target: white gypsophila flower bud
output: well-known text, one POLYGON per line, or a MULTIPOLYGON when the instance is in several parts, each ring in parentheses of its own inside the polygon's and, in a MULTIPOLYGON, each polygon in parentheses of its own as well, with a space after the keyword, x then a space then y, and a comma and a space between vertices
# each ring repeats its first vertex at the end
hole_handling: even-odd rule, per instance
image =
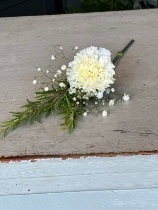
POLYGON ((81 95, 77 95, 77 98, 81 99, 82 98, 81 95))
POLYGON ((95 102, 95 105, 99 104, 97 103, 99 102, 95 102))
POLYGON ((39 72, 43 70, 40 68, 38 68, 37 71, 39 71, 39 72))
POLYGON ((112 99, 109 101, 109 106, 113 106, 115 101, 116 100, 112 99))
POLYGON ((71 89, 72 93, 76 93, 76 89, 74 88, 71 89))
POLYGON ((102 93, 101 91, 97 93, 96 97, 99 99, 101 99, 103 96, 103 91, 102 93))
POLYGON ((124 95, 122 98, 123 100, 127 102, 128 101, 130 100, 130 96, 128 94, 127 96, 125 92, 124 95))
POLYGON ((78 46, 76 46, 75 48, 77 51, 78 47, 78 46))
POLYGON ((61 70, 66 70, 66 65, 62 65, 61 68, 61 70))
POLYGON ((47 91, 50 89, 47 87, 45 87, 44 90, 47 91))
POLYGON ((57 74, 60 75, 62 74, 62 71, 61 70, 57 70, 57 74))
POLYGON ((57 77, 57 74, 55 74, 54 77, 57 77))
POLYGON ((51 60, 55 60, 56 58, 53 54, 51 57, 51 60))
POLYGON ((85 95, 81 98, 86 99, 87 96, 85 95))
POLYGON ((33 84, 37 84, 37 80, 33 80, 33 84))
POLYGON ((115 89, 113 88, 111 88, 111 92, 115 92, 115 89))
POLYGON ((102 113, 102 116, 105 117, 108 115, 107 111, 105 109, 102 113))
POLYGON ((60 50, 64 49, 62 48, 64 47, 60 47, 60 50))
POLYGON ((76 103, 77 104, 79 104, 78 100, 76 103))
POLYGON ((64 87, 66 87, 65 83, 61 82, 60 84, 59 82, 59 86, 63 88, 64 87))
POLYGON ((47 70, 46 69, 46 73, 49 73, 51 71, 47 70))
POLYGON ((90 96, 94 96, 94 93, 92 92, 91 91, 90 96))
POLYGON ((109 94, 110 92, 110 88, 107 88, 105 91, 106 94, 109 94))
POLYGON ((73 100, 76 101, 77 100, 76 97, 73 97, 73 100))
POLYGON ((83 116, 87 116, 87 112, 85 112, 84 111, 83 116))
POLYGON ((53 82, 56 80, 54 79, 50 80, 53 82))

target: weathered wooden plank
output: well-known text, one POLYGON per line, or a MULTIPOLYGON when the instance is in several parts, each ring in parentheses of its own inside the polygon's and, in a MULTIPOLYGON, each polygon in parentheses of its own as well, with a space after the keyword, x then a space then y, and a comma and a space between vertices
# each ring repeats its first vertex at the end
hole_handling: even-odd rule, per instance
POLYGON ((48 193, 90 191, 119 190, 126 190, 145 189, 158 188, 158 155, 146 156, 136 155, 138 156, 133 156, 99 157, 89 157, 77 159, 70 159, 64 160, 56 158, 57 159, 40 159, 35 162, 27 161, 4 163, 0 163, 0 195, 7 195, 48 193))
POLYGON ((154 210, 158 208, 158 204, 157 200, 158 196, 158 189, 141 189, 137 190, 115 190, 99 191, 83 192, 53 193, 49 194, 27 195, 5 196, 0 196, 0 205, 3 210, 13 209, 20 210, 32 210, 36 209, 41 210, 52 210, 52 208, 58 210, 63 210, 67 209, 72 210, 85 210, 89 209, 94 210, 98 209, 101 210, 131 210, 135 209, 144 210, 154 210))
MULTIPOLYGON (((86 119, 81 117, 77 124, 77 129, 70 135, 63 131, 57 131, 61 122, 61 118, 54 115, 43 121, 43 124, 36 123, 32 126, 21 127, 8 135, 5 139, 0 140, 0 156, 32 155, 63 154, 72 154, 95 153, 150 151, 158 150, 158 114, 157 110, 158 104, 158 88, 157 84, 158 74, 158 67, 157 58, 158 54, 157 29, 158 22, 157 15, 157 9, 153 10, 131 11, 68 15, 33 17, 5 18, 0 18, 0 67, 1 71, 0 84, 0 122, 10 118, 9 111, 18 111, 20 106, 24 104, 26 98, 33 99, 34 97, 35 86, 31 85, 34 76, 37 75, 36 68, 41 67, 45 70, 54 64, 50 59, 53 52, 53 46, 61 44, 70 58, 72 58, 70 47, 77 45, 81 48, 93 45, 100 47, 101 46, 111 50, 112 57, 128 43, 131 38, 135 39, 135 43, 126 54, 117 67, 115 88, 119 88, 123 92, 127 92, 131 97, 131 101, 125 104, 117 104, 116 106, 108 108, 110 114, 107 118, 88 116, 86 119)), ((62 61, 54 65, 60 66, 64 62, 62 61)))

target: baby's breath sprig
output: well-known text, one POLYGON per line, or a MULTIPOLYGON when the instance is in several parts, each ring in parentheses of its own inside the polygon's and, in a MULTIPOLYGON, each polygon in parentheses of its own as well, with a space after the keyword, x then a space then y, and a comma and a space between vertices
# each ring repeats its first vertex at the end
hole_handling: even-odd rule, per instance
POLYGON ((22 106, 23 111, 17 112, 11 112, 13 119, 3 122, 2 123, 0 133, 2 137, 5 137, 7 133, 10 129, 14 130, 21 124, 30 122, 31 124, 35 121, 41 122, 41 118, 45 113, 45 117, 48 117, 51 113, 55 112, 59 115, 63 115, 61 129, 68 129, 69 134, 74 129, 78 117, 82 114, 85 118, 90 112, 97 117, 100 113, 104 118, 109 114, 105 106, 113 106, 117 100, 124 102, 129 100, 130 96, 125 93, 119 96, 121 98, 113 98, 113 94, 115 94, 115 89, 109 87, 114 83, 115 79, 113 77, 115 73, 114 68, 114 64, 122 57, 126 50, 130 47, 134 40, 131 40, 129 44, 114 58, 113 63, 111 61, 111 55, 110 51, 103 48, 90 47, 83 50, 79 51, 77 46, 71 49, 74 54, 74 61, 70 62, 68 58, 64 55, 63 47, 55 48, 55 55, 52 55, 51 59, 55 61, 58 57, 63 58, 69 62, 67 65, 62 65, 56 72, 49 70, 43 71, 40 67, 36 70, 41 74, 34 78, 33 83, 35 85, 40 84, 39 92, 35 92, 35 101, 31 101, 27 99, 26 105, 22 106), (47 81, 40 81, 44 76, 47 81))
POLYGON ((63 47, 57 48, 56 46, 54 47, 55 55, 52 55, 51 59, 54 60, 58 57, 63 58, 69 62, 71 61, 65 56, 63 49, 63 47))

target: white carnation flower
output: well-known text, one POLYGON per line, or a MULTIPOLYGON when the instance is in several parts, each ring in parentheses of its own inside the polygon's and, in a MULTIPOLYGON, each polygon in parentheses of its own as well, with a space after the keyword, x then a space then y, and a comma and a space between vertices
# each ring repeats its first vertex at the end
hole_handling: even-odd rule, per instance
POLYGON ((109 106, 113 106, 115 101, 115 99, 111 99, 109 102, 109 106))
POLYGON ((89 95, 92 93, 97 97, 98 92, 102 92, 102 93, 107 89, 105 88, 110 87, 111 84, 113 84, 115 79, 112 77, 115 75, 114 66, 111 61, 111 55, 110 51, 105 49, 106 48, 98 48, 92 46, 82 50, 74 56, 74 60, 70 63, 68 64, 69 68, 67 68, 67 79, 69 83, 71 88, 76 88, 81 89, 89 95))
POLYGON ((102 116, 105 117, 108 115, 107 111, 105 109, 102 113, 102 116))
POLYGON ((66 65, 62 65, 61 68, 62 70, 66 70, 66 65))
POLYGON ((127 96, 125 92, 124 95, 122 98, 124 101, 129 101, 130 100, 130 96, 128 94, 127 96))
POLYGON ((72 62, 69 62, 68 67, 72 68, 70 67, 72 67, 72 62))

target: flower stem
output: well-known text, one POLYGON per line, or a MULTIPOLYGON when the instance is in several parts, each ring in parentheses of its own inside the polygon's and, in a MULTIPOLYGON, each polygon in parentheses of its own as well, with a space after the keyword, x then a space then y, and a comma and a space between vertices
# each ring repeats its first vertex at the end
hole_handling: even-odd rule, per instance
POLYGON ((113 62, 114 65, 123 55, 134 42, 133 38, 122 51, 118 52, 116 56, 112 62, 113 62))

